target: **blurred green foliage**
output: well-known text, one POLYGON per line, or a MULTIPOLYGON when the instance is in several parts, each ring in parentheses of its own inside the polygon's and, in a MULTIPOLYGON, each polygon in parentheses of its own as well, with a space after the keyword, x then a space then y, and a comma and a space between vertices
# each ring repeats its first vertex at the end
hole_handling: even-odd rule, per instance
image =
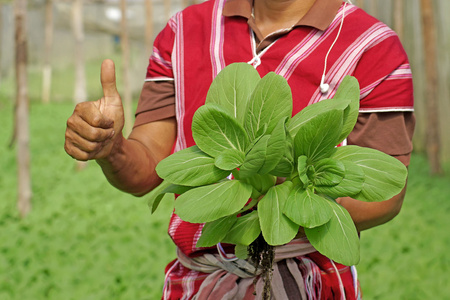
MULTIPOLYGON (((154 215, 150 214, 145 198, 134 198, 111 187, 96 164, 91 161, 83 171, 76 171, 75 163, 63 150, 65 123, 75 106, 69 101, 60 101, 46 105, 39 103, 39 73, 31 71, 30 80, 32 101, 30 111, 33 206, 30 215, 24 220, 19 219, 16 207, 16 178, 15 149, 7 148, 12 130, 12 80, 0 82, 0 300, 70 300, 137 299, 144 300, 160 299, 164 278, 163 270, 166 264, 175 257, 175 249, 166 232, 172 207, 171 201, 164 201, 154 215)), ((447 287, 450 259, 447 253, 450 248, 450 184, 450 177, 429 177, 427 161, 421 156, 415 155, 412 160, 407 196, 401 214, 389 224, 361 233, 362 258, 358 268, 364 299, 450 299, 450 291, 447 287)), ((54 92, 58 100, 69 99, 72 91, 70 77, 71 71, 56 73, 54 92)), ((98 76, 100 62, 96 62, 89 70, 89 95, 99 98, 101 91, 98 76)))
POLYGON ((424 156, 413 155, 409 171, 408 189, 401 212, 394 220, 379 227, 361 233, 361 262, 358 268, 364 299, 450 299, 450 289, 448 289, 450 266, 450 258, 448 254, 450 247, 450 176, 440 177, 429 177, 429 167, 424 156))
MULTIPOLYGON (((33 191, 32 210, 26 219, 20 221, 16 206, 17 184, 15 148, 9 150, 8 145, 12 134, 13 106, 8 93, 11 89, 3 81, 0 85, 0 280, 0 300, 12 299, 23 300, 48 299, 159 299, 163 285, 164 268, 175 256, 175 249, 166 231, 172 209, 170 201, 163 202, 157 214, 151 215, 145 198, 136 198, 112 188, 95 162, 89 162, 84 170, 76 171, 76 162, 66 154, 63 147, 64 143, 65 122, 72 112, 74 107, 70 100, 70 92, 61 92, 69 101, 54 102, 48 105, 41 104, 37 98, 32 98, 30 109, 30 135, 32 186, 33 191)), ((34 79, 38 76, 30 71, 31 86, 35 86, 34 79)), ((30 87, 30 96, 37 97, 37 92, 30 87)), ((95 79, 101 94, 97 68, 95 79)))

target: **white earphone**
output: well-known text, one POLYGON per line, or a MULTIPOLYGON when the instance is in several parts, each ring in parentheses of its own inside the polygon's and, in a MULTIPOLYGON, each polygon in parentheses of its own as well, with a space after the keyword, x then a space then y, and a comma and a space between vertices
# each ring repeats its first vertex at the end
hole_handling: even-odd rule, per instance
POLYGON ((320 86, 320 90, 322 94, 324 94, 328 92, 330 86, 328 86, 330 85, 324 82, 325 80, 325 74, 323 74, 321 79, 320 86))

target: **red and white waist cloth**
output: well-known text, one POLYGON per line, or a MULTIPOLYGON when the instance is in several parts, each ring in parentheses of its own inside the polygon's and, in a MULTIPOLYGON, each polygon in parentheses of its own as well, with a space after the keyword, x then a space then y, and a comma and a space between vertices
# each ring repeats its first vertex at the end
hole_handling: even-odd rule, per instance
MULTIPOLYGON (((296 239, 285 245, 275 247, 275 255, 271 285, 271 299, 278 300, 319 299, 360 299, 360 291, 355 268, 338 264, 318 253, 306 239, 296 239)), ((263 280, 259 276, 260 270, 256 270, 253 264, 241 259, 228 259, 217 253, 205 253, 199 256, 189 257, 178 248, 177 254, 178 258, 167 266, 164 290, 162 299, 183 299, 206 300, 211 299, 256 300, 261 299, 263 287, 263 280)))

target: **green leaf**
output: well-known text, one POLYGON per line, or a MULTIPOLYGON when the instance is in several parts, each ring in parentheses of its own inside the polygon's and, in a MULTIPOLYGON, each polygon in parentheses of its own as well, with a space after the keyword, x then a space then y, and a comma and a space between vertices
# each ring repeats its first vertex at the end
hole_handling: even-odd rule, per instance
POLYGON ((215 245, 222 241, 227 234, 230 229, 237 220, 237 218, 234 214, 230 216, 227 216, 211 222, 205 223, 204 227, 203 227, 201 236, 197 242, 196 247, 210 247, 215 245))
POLYGON ((280 177, 286 177, 290 176, 292 172, 293 172, 295 167, 294 160, 294 151, 293 140, 289 132, 287 130, 286 135, 285 148, 284 153, 277 165, 273 170, 269 172, 272 175, 280 177))
POLYGON ((279 177, 287 177, 291 174, 294 169, 295 165, 294 167, 293 159, 288 158, 287 156, 283 156, 280 160, 278 164, 273 170, 268 173, 270 174, 279 177))
POLYGON ((285 78, 272 72, 270 72, 260 80, 253 93, 247 107, 247 111, 244 120, 244 127, 248 133, 251 140, 255 139, 257 131, 267 123, 267 134, 270 134, 277 124, 280 119, 292 116, 292 95, 291 90, 285 78))
POLYGON ((165 189, 171 185, 170 181, 163 180, 159 185, 150 192, 147 194, 148 200, 148 205, 151 210, 152 215, 156 210, 164 196, 166 194, 165 189))
POLYGON ((326 223, 331 219, 333 211, 327 203, 327 200, 320 196, 315 194, 313 190, 296 187, 290 193, 283 210, 284 214, 291 220, 302 227, 309 228, 317 227, 326 223))
POLYGON ((244 63, 235 63, 227 66, 219 73, 213 81, 208 91, 205 103, 212 103, 220 105, 226 112, 238 120, 238 121, 242 125, 247 105, 251 95, 256 86, 261 79, 258 72, 251 65, 244 63))
POLYGON ((298 157, 298 162, 297 167, 300 181, 306 186, 309 184, 309 179, 307 174, 308 166, 307 161, 307 157, 303 155, 302 155, 298 157))
POLYGON ((280 161, 282 157, 280 154, 285 152, 286 144, 286 129, 285 124, 287 118, 282 118, 278 123, 272 132, 269 139, 267 143, 267 148, 266 153, 265 160, 263 165, 258 172, 261 174, 266 174, 273 170, 277 165, 280 161))
POLYGON ((338 184, 343 180, 345 172, 345 168, 343 163, 337 160, 329 158, 325 158, 320 160, 314 164, 315 169, 314 180, 314 187, 321 186, 334 186, 338 184))
POLYGON ((364 181, 365 176, 363 171, 361 167, 349 161, 340 161, 343 163, 345 170, 344 178, 338 185, 334 186, 316 186, 316 192, 327 195, 333 198, 344 197, 353 197, 359 193, 362 189, 364 181))
POLYGON ((266 195, 262 198, 258 204, 258 211, 261 228, 264 239, 269 244, 274 246, 285 244, 291 241, 298 232, 299 226, 290 220, 287 216, 283 214, 284 205, 292 187, 292 182, 286 181, 283 183, 270 188, 266 195))
POLYGON ((294 149, 296 157, 303 155, 307 156, 310 163, 330 156, 335 150, 342 127, 342 111, 334 109, 317 115, 299 127, 299 131, 294 139, 294 149))
POLYGON ((240 172, 239 172, 242 177, 247 177, 252 176, 257 173, 258 173, 261 168, 264 164, 266 158, 267 146, 268 142, 270 138, 270 135, 265 135, 259 139, 257 143, 252 147, 245 157, 244 161, 240 168, 240 172))
POLYGON ((236 244, 248 246, 258 237, 261 231, 258 214, 257 210, 243 216, 237 218, 237 221, 235 222, 222 241, 225 243, 236 244))
POLYGON ((238 212, 248 201, 252 192, 252 187, 245 183, 235 180, 229 180, 215 184, 200 187, 190 190, 177 198, 175 202, 175 212, 179 217, 185 221, 193 223, 201 223, 210 222, 218 219, 238 212))
POLYGON ((249 144, 247 134, 238 121, 227 113, 220 107, 214 104, 208 104, 200 107, 195 113, 193 117, 192 128, 193 137, 198 147, 203 151, 213 157, 217 157, 222 151, 229 149, 234 149, 244 152, 249 144))
POLYGON ((240 259, 247 259, 248 257, 248 246, 238 244, 238 245, 235 246, 235 256, 239 258, 240 259))
POLYGON ((180 185, 189 186, 197 186, 211 184, 216 182, 228 176, 230 172, 217 168, 214 163, 215 159, 202 152, 196 145, 177 152, 164 159, 157 165, 156 170, 158 175, 169 182, 180 185))
POLYGON ((258 174, 254 174, 254 175, 244 178, 242 178, 242 181, 249 184, 253 187, 253 192, 251 198, 253 199, 257 199, 258 197, 267 193, 268 189, 275 185, 276 181, 276 177, 272 175, 268 174, 262 175, 258 174))
POLYGON ((306 235, 311 244, 322 254, 331 259, 339 263, 349 266, 358 264, 360 258, 359 243, 359 238, 353 221, 349 213, 341 206, 331 200, 325 200, 332 210, 332 216, 329 222, 320 226, 312 228, 305 228, 306 235))
POLYGON ((196 187, 178 185, 172 184, 168 185, 163 191, 165 193, 171 193, 180 195, 186 192, 191 189, 195 188, 196 187))
POLYGON ((268 129, 268 125, 266 124, 262 124, 264 125, 260 127, 256 133, 254 142, 253 144, 259 139, 263 136, 266 135, 268 129))
POLYGON ((360 192, 352 197, 359 200, 366 201, 380 201, 387 200, 400 193, 405 185, 407 176, 407 169, 399 160, 380 151, 374 149, 361 147, 352 145, 352 146, 339 147, 333 157, 334 158, 343 161, 350 161, 361 167, 365 175, 364 183, 360 192))
POLYGON ((357 120, 359 109, 359 99, 360 95, 359 84, 356 78, 351 76, 346 76, 340 84, 336 93, 332 99, 326 99, 308 106, 291 118, 287 124, 288 129, 294 138, 300 127, 305 123, 314 118, 321 113, 336 109, 343 112, 343 125, 339 140, 340 143, 353 129, 357 120))
POLYGON ((234 149, 226 149, 218 155, 215 159, 215 166, 223 170, 232 170, 241 166, 244 161, 245 157, 245 155, 242 151, 234 149))
POLYGON ((333 98, 333 101, 337 101, 345 103, 349 103, 347 108, 345 109, 343 117, 343 125, 340 137, 339 138, 339 142, 343 141, 350 133, 353 129, 357 121, 358 116, 359 112, 360 102, 360 92, 358 80, 354 77, 350 76, 346 76, 340 84, 337 91, 333 98))
POLYGON ((336 110, 341 111, 343 114, 345 109, 349 106, 351 100, 345 101, 336 101, 333 99, 326 99, 319 102, 313 104, 306 107, 290 119, 287 123, 287 128, 294 139, 300 129, 300 128, 321 114, 331 112, 329 111, 336 110))

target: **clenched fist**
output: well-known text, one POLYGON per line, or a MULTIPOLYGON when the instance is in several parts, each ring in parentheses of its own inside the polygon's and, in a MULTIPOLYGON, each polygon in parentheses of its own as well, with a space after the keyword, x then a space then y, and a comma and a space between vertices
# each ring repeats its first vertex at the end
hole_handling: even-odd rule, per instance
POLYGON ((75 159, 84 161, 94 159, 99 159, 107 157, 111 152, 114 144, 122 138, 122 131, 124 124, 124 112, 121 98, 116 88, 115 66, 112 60, 104 60, 101 66, 101 81, 104 97, 96 101, 90 101, 77 104, 72 115, 68 120, 65 136, 65 149, 67 153, 75 159))

